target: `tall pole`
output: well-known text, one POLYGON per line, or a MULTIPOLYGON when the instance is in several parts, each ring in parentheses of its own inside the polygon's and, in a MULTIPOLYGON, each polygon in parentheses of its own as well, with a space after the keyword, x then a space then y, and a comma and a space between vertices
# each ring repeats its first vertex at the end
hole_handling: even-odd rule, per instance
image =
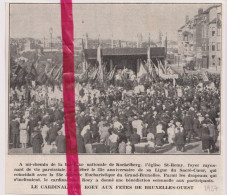
POLYGON ((88 33, 86 33, 85 38, 85 49, 88 49, 88 33))
POLYGON ((111 44, 111 48, 114 48, 114 44, 113 35, 112 33, 111 44))
POLYGON ((53 28, 51 27, 49 31, 50 31, 50 32, 51 44, 50 42, 51 51, 52 53, 52 40, 53 28))
POLYGON ((101 46, 100 33, 98 36, 98 46, 101 46))
MULTIPOLYGON (((215 31, 216 41, 217 39, 218 25, 218 19, 217 6, 216 8, 216 33, 215 31)), ((216 59, 215 65, 216 63, 216 70, 217 72, 217 68, 218 66, 217 67, 218 64, 216 59)), ((216 49, 217 52, 217 44, 215 49, 216 49)), ((215 57, 217 58, 217 56, 215 57)))
POLYGON ((150 31, 148 37, 149 35, 148 40, 149 48, 151 46, 150 33, 150 31))
POLYGON ((165 57, 166 59, 164 60, 165 66, 165 74, 167 74, 167 32, 166 33, 165 46, 165 57))

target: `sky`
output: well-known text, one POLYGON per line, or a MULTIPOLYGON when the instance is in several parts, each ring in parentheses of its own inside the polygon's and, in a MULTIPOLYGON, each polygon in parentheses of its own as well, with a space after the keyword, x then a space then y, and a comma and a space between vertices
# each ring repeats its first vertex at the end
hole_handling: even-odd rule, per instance
MULTIPOLYGON (((152 40, 157 40, 159 30, 161 30, 164 35, 167 31, 168 40, 177 40, 177 29, 184 25, 185 21, 185 16, 187 15, 191 18, 198 13, 198 8, 203 8, 204 10, 213 4, 74 4, 73 7, 74 31, 74 37, 79 38, 84 34, 87 33, 90 38, 98 38, 99 34, 102 39, 107 39, 113 37, 114 39, 129 40, 136 41, 138 32, 143 34, 143 40, 148 40, 149 32, 152 40)), ((60 4, 10 4, 10 34, 11 38, 22 38, 26 37, 37 38, 50 37, 49 29, 53 27, 53 37, 61 36, 61 19, 60 4)))

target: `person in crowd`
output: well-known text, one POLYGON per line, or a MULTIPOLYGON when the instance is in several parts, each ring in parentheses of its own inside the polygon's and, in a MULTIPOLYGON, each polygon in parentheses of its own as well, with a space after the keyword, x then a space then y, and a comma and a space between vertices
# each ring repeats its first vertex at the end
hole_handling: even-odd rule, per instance
POLYGON ((56 146, 56 142, 53 142, 51 143, 50 154, 57 153, 58 151, 57 147, 56 146))
POLYGON ((194 115, 193 124, 193 129, 197 137, 198 136, 201 140, 201 124, 198 118, 198 114, 196 114, 194 115))
POLYGON ((92 135, 89 127, 88 129, 87 127, 86 132, 83 137, 84 137, 84 141, 85 145, 86 153, 92 153, 92 144, 91 146, 92 142, 92 135))
POLYGON ((155 142, 156 146, 160 147, 164 145, 164 141, 165 131, 163 129, 163 125, 161 124, 157 125, 156 127, 155 142))
POLYGON ((184 148, 185 144, 185 136, 183 132, 183 128, 177 127, 176 130, 175 138, 174 138, 176 146, 176 151, 179 151, 184 152, 185 150, 185 146, 184 148))
MULTIPOLYGON (((78 148, 78 152, 85 153, 86 151, 85 145, 89 144, 92 151, 101 153, 120 152, 124 152, 126 147, 126 153, 129 153, 131 145, 132 149, 131 152, 134 152, 134 145, 141 142, 154 143, 155 147, 162 148, 167 144, 172 144, 174 139, 174 133, 173 129, 180 128, 180 132, 183 130, 184 137, 188 144, 193 144, 190 140, 197 136, 202 140, 194 140, 202 143, 202 148, 206 150, 209 148, 211 152, 216 152, 218 148, 216 144, 220 138, 219 134, 220 130, 220 75, 209 74, 209 82, 203 81, 203 76, 199 74, 186 75, 186 74, 175 80, 174 86, 172 80, 158 78, 158 80, 150 80, 145 78, 138 80, 130 78, 127 76, 119 76, 118 83, 101 85, 98 81, 91 81, 90 78, 83 80, 78 79, 76 91, 76 123, 78 148), (115 139, 117 135, 119 139, 116 144, 115 139), (207 128, 203 125, 205 120, 207 124, 207 128), (209 145, 207 140, 206 135, 209 137, 209 145), (110 144, 110 140, 115 141, 110 144), (115 143, 117 147, 112 147, 115 143), (95 151, 95 147, 99 149, 95 151), (103 147, 103 151, 99 148, 103 147)), ((38 128, 42 137, 44 146, 43 153, 45 153, 46 144, 57 143, 58 132, 61 128, 64 134, 64 116, 62 92, 61 86, 54 89, 46 85, 38 85, 34 87, 25 86, 29 84, 25 84, 21 87, 17 86, 11 89, 9 109, 10 118, 9 141, 13 148, 25 147, 20 143, 20 127, 23 122, 19 119, 24 118, 28 121, 27 126, 28 142, 26 147, 31 147, 29 143, 34 141, 35 128, 38 128)))
POLYGON ((109 143, 110 149, 110 153, 118 153, 118 148, 119 136, 117 134, 117 129, 114 129, 111 133, 111 135, 109 137, 109 143))
POLYGON ((38 128, 36 127, 35 127, 33 132, 31 136, 31 141, 33 153, 42 153, 42 149, 41 147, 43 143, 43 139, 41 134, 38 128))
POLYGON ((100 132, 100 140, 102 140, 103 141, 105 145, 109 145, 109 138, 111 129, 109 128, 107 123, 104 123, 104 125, 105 126, 101 127, 100 132))
POLYGON ((137 130, 135 127, 133 130, 133 134, 131 135, 130 140, 132 148, 132 153, 136 152, 135 151, 135 144, 136 144, 140 143, 141 139, 139 134, 137 134, 137 130))
POLYGON ((147 136, 147 142, 148 144, 146 149, 147 149, 146 153, 155 153, 156 152, 155 149, 154 137, 155 139, 153 132, 152 134, 152 130, 151 129, 147 136))
POLYGON ((174 126, 173 121, 170 121, 170 123, 168 123, 169 127, 167 130, 168 137, 168 141, 170 144, 174 144, 175 130, 175 124, 174 126))
POLYGON ((58 130, 56 126, 56 124, 52 123, 51 122, 50 128, 47 132, 46 141, 48 145, 49 145, 56 140, 56 138, 58 134, 57 135, 58 130))
POLYGON ((57 135, 55 143, 57 148, 57 153, 65 153, 66 151, 66 145, 65 136, 64 136, 62 131, 60 130, 56 133, 58 133, 58 137, 57 135))
POLYGON ((210 135, 210 152, 213 152, 211 153, 215 152, 216 148, 216 147, 215 143, 216 145, 217 135, 217 131, 215 127, 215 126, 212 121, 208 121, 208 127, 210 135))
POLYGON ((28 139, 27 125, 27 121, 26 123, 24 118, 23 117, 20 121, 20 128, 19 126, 20 130, 20 143, 22 144, 22 148, 26 149, 25 148, 27 147, 28 139))
POLYGON ((185 137, 187 137, 187 142, 190 143, 192 134, 193 134, 193 120, 192 115, 191 117, 187 111, 186 114, 182 121, 182 123, 184 130, 185 137))
POLYGON ((132 145, 129 137, 126 144, 126 154, 131 154, 132 152, 132 145))
POLYGON ((122 140, 119 144, 118 150, 120 154, 125 154, 126 152, 126 145, 125 140, 122 140))
POLYGON ((81 134, 77 133, 77 149, 78 153, 86 153, 85 145, 83 137, 82 138, 81 134))
POLYGON ((137 118, 139 117, 135 116, 134 119, 134 121, 132 121, 132 127, 135 129, 137 129, 137 133, 140 137, 141 140, 143 137, 143 130, 142 132, 143 128, 143 121, 137 118))
POLYGON ((210 139, 211 141, 210 137, 210 134, 207 121, 204 120, 202 123, 201 135, 202 145, 202 151, 205 152, 211 153, 210 152, 210 139))
POLYGON ((44 142, 44 144, 46 144, 46 140, 47 134, 48 133, 50 124, 48 123, 44 124, 44 125, 41 130, 41 134, 43 138, 44 142))
POLYGON ((13 117, 12 121, 10 123, 10 132, 12 136, 13 146, 13 148, 19 148, 19 139, 20 123, 19 124, 18 120, 16 120, 16 117, 13 117))

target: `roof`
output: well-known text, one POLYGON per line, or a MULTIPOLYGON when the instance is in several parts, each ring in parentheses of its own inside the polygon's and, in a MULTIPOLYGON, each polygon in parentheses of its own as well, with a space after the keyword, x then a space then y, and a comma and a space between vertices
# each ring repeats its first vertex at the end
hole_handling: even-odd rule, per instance
MULTIPOLYGON (((139 56, 143 55, 146 56, 147 54, 147 48, 104 48, 106 49, 101 49, 101 52, 102 56, 139 56)), ((150 49, 151 57, 160 57, 165 56, 165 48, 163 47, 153 47, 151 48, 150 49)), ((85 54, 85 58, 88 59, 93 60, 97 58, 97 49, 86 49, 84 50, 85 54)))
POLYGON ((210 22, 209 23, 209 24, 216 23, 216 18, 215 18, 210 22))
POLYGON ((147 53, 147 49, 145 48, 112 48, 114 49, 110 48, 106 48, 108 49, 103 49, 103 56, 109 56, 122 55, 120 56, 125 55, 146 55, 147 53))
POLYGON ((211 9, 222 6, 220 5, 216 5, 212 6, 207 9, 202 13, 205 14, 209 13, 211 9))

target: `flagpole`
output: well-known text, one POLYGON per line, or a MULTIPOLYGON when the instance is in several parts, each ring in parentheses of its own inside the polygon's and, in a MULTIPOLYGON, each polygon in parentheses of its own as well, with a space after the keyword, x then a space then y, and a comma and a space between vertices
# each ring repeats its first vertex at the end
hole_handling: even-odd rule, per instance
POLYGON ((165 46, 165 57, 166 59, 164 60, 165 66, 165 74, 167 74, 167 32, 166 31, 166 35, 165 46))

